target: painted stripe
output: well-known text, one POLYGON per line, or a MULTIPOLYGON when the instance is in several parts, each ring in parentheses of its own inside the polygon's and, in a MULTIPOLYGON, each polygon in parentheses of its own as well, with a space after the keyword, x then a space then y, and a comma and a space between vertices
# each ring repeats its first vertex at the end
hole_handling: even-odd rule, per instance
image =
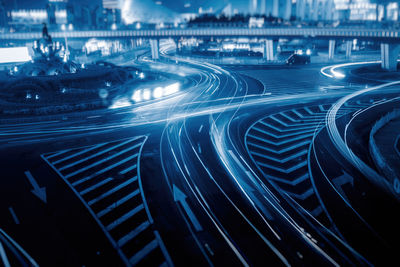
POLYGON ((9 210, 14 220, 14 222, 18 225, 20 223, 18 218, 15 213, 12 207, 10 205, 9 210))
POLYGON ((279 150, 271 149, 267 147, 253 143, 248 141, 247 144, 258 148, 261 149, 271 152, 281 154, 295 149, 304 146, 308 146, 310 142, 309 140, 303 142, 297 143, 289 147, 282 149, 279 150))
POLYGON ((295 153, 287 157, 285 157, 282 159, 281 159, 274 157, 268 156, 267 154, 263 154, 256 152, 251 152, 251 154, 259 157, 267 159, 273 161, 281 163, 285 163, 289 161, 308 154, 308 150, 302 150, 297 153, 295 153))
POLYGON ((252 129, 252 130, 256 130, 261 132, 265 134, 278 139, 285 138, 293 136, 296 136, 302 134, 309 133, 313 133, 315 132, 315 128, 311 128, 308 130, 304 130, 292 133, 284 134, 279 134, 277 135, 273 133, 268 132, 262 129, 257 127, 258 126, 254 126, 252 129))
POLYGON ((293 180, 291 180, 283 178, 279 178, 275 176, 273 176, 266 174, 265 175, 266 178, 269 179, 282 183, 284 183, 290 185, 295 186, 300 183, 308 179, 309 177, 308 173, 306 173, 293 180))
POLYGON ((138 195, 140 191, 138 189, 136 190, 122 198, 115 202, 110 205, 101 211, 96 214, 98 216, 96 217, 101 217, 113 210, 119 206, 123 204, 134 197, 138 195))
POLYGON ((84 190, 79 192, 82 196, 102 186, 105 184, 106 184, 113 180, 114 179, 110 177, 110 178, 105 179, 84 190))
POLYGON ((133 155, 105 168, 100 170, 93 174, 82 179, 78 180, 72 184, 75 186, 92 179, 97 176, 106 172, 120 165, 124 164, 129 161, 138 156, 138 154, 135 154, 133 155))
POLYGON ((114 146, 101 151, 97 153, 84 158, 78 161, 72 163, 61 168, 58 169, 61 171, 62 171, 66 169, 74 166, 78 164, 96 157, 106 153, 112 151, 112 150, 125 145, 133 141, 134 140, 130 140, 123 142, 114 146))
POLYGON ((301 194, 297 194, 292 192, 286 191, 284 192, 291 196, 298 199, 303 200, 304 200, 314 194, 314 190, 311 188, 309 189, 303 193, 301 194))
POLYGON ((119 172, 119 174, 123 174, 123 175, 129 172, 129 171, 133 171, 132 170, 137 168, 137 164, 136 164, 132 165, 132 166, 125 169, 119 172))
POLYGON ((302 135, 297 136, 293 138, 286 139, 282 141, 278 142, 269 140, 270 139, 263 138, 252 134, 248 134, 247 137, 250 137, 254 139, 258 140, 262 142, 268 143, 275 146, 281 146, 291 142, 298 141, 304 139, 311 139, 311 138, 314 134, 315 133, 311 132, 310 133, 302 135))
POLYGON ((116 192, 121 189, 137 180, 137 176, 134 177, 122 183, 106 192, 92 200, 88 202, 88 205, 92 205, 105 198, 116 192))
MULTIPOLYGON (((137 144, 133 146, 123 150, 117 153, 103 159, 91 164, 84 167, 65 176, 67 179, 80 173, 92 168, 105 162, 115 158, 129 151, 137 148, 141 146, 141 144, 137 144)), ((136 153, 135 156, 137 155, 136 153)))
MULTIPOLYGON (((320 123, 319 121, 306 123, 307 122, 302 122, 298 123, 288 124, 284 122, 278 118, 277 118, 273 115, 272 114, 269 118, 282 125, 286 127, 291 128, 302 126, 315 126, 319 124, 320 123)), ((296 129, 298 129, 297 127, 296 129)))
POLYGON ((47 159, 50 159, 54 157, 58 156, 67 152, 71 150, 72 149, 66 149, 68 150, 63 150, 58 152, 54 154, 52 154, 48 156, 47 155, 47 159))
POLYGON ((261 121, 258 122, 277 131, 282 132, 291 132, 300 130, 304 130, 315 129, 315 124, 314 126, 298 127, 292 127, 283 129, 275 126, 267 122, 261 121))
MULTIPOLYGON (((166 266, 168 266, 173 267, 174 265, 165 246, 158 231, 155 230, 154 232, 154 236, 155 235, 161 250, 166 260, 167 264, 166 266)), ((166 263, 164 261, 164 263, 162 265, 166 263)))
POLYGON ((2 244, 2 242, 0 242, 0 256, 2 261, 4 265, 4 267, 11 267, 11 265, 10 264, 4 248, 2 244))
POLYGON ((121 247, 134 238, 149 227, 150 225, 149 221, 147 221, 141 224, 133 230, 131 231, 127 234, 118 240, 117 244, 121 247))
POLYGON ((152 241, 139 251, 132 257, 129 260, 130 263, 134 266, 137 264, 144 258, 152 251, 158 247, 158 243, 156 239, 155 239, 152 241))
MULTIPOLYGON (((64 161, 71 159, 75 157, 91 151, 96 149, 107 144, 108 143, 102 143, 83 150, 73 154, 61 159, 51 163, 54 165, 55 165, 64 161)), ((59 169, 62 170, 62 169, 63 168, 59 169)))
POLYGON ((107 226, 106 227, 107 230, 110 231, 121 224, 127 220, 132 217, 139 212, 144 209, 144 208, 143 204, 140 204, 140 205, 131 210, 111 223, 107 226))
POLYGON ((304 161, 297 164, 287 169, 282 168, 270 165, 271 164, 267 164, 257 161, 256 162, 263 167, 275 170, 283 173, 288 174, 301 168, 307 166, 307 161, 304 161))
POLYGON ((297 111, 298 110, 292 109, 291 111, 296 115, 301 118, 325 118, 325 113, 318 113, 311 115, 304 115, 297 111))

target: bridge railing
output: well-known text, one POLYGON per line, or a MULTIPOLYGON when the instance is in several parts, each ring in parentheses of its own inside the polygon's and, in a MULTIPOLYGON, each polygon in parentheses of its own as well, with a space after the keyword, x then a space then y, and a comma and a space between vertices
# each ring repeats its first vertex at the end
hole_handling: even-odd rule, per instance
MULTIPOLYGON (((127 30, 118 30, 112 31, 104 30, 82 31, 60 31, 51 33, 53 38, 152 38, 189 37, 208 37, 212 36, 217 37, 235 36, 242 37, 298 37, 347 38, 374 38, 395 39, 400 36, 400 30, 364 29, 351 29, 329 28, 294 28, 272 27, 270 28, 197 28, 175 29, 157 29, 127 30)), ((0 40, 29 40, 41 38, 41 33, 25 32, 27 33, 18 32, 16 33, 0 33, 0 40)))

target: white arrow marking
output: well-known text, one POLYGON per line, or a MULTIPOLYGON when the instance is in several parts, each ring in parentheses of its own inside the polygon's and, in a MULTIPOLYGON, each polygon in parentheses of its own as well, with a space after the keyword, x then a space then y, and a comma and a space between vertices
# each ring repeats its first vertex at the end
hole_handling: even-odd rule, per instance
POLYGON ((46 190, 46 188, 44 187, 39 187, 39 186, 36 181, 33 177, 31 173, 28 171, 26 171, 25 174, 28 180, 31 184, 33 188, 33 190, 31 190, 32 193, 45 203, 47 203, 46 190))
POLYGON ((187 214, 193 225, 197 232, 198 231, 202 231, 203 229, 199 222, 186 201, 187 196, 174 184, 173 187, 174 202, 180 202, 183 208, 187 214))

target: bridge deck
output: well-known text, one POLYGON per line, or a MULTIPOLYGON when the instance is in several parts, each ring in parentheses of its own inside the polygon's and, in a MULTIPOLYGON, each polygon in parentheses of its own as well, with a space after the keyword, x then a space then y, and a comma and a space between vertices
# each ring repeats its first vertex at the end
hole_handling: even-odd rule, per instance
MULTIPOLYGON (((51 33, 53 38, 131 38, 158 38, 181 37, 198 37, 219 36, 223 37, 227 36, 244 37, 309 37, 332 38, 360 38, 383 39, 390 39, 394 40, 400 36, 400 30, 364 29, 351 29, 329 28, 285 28, 276 27, 272 28, 198 28, 176 29, 163 29, 157 30, 153 29, 131 30, 117 30, 113 31, 109 30, 77 31, 60 31, 51 33)), ((16 33, 0 33, 0 40, 29 40, 41 38, 41 32, 18 32, 16 33)))

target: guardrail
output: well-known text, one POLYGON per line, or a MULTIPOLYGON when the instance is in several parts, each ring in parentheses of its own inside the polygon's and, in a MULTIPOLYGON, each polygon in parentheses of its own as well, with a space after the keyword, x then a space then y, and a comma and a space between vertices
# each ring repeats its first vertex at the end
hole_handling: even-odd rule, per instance
MULTIPOLYGON (((388 29, 389 30, 375 29, 351 29, 329 28, 294 28, 273 27, 269 28, 197 28, 175 29, 158 29, 126 30, 104 31, 100 30, 88 31, 60 31, 51 33, 53 39, 56 38, 155 38, 192 37, 227 37, 231 36, 238 37, 313 37, 338 38, 377 38, 390 39, 394 40, 400 36, 400 30, 388 29)), ((41 37, 41 32, 18 32, 14 33, 0 33, 0 40, 34 40, 41 37)))

